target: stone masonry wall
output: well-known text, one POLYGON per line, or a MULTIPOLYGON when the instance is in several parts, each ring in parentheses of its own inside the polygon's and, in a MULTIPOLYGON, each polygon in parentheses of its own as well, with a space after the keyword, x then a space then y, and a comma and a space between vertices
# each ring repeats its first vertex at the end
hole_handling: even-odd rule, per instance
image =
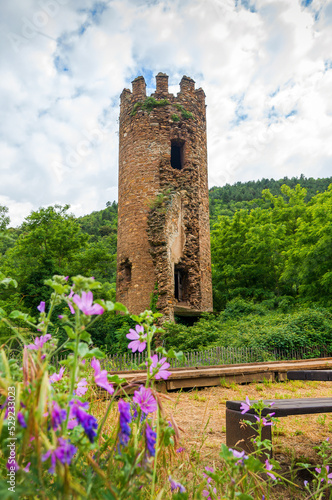
POLYGON ((202 89, 195 90, 194 80, 183 76, 180 85, 180 91, 176 97, 168 93, 168 76, 160 72, 156 78, 156 92, 147 100, 144 77, 137 77, 132 83, 132 92, 125 88, 121 95, 120 120, 118 253, 117 276, 117 300, 123 302, 131 312, 136 314, 150 307, 152 293, 158 288, 158 308, 168 319, 173 319, 176 307, 181 305, 195 312, 212 310, 212 298, 207 168, 205 97, 202 89), (182 146, 182 169, 173 168, 171 164, 171 143, 182 146), (174 268, 181 274, 183 281, 183 291, 180 305, 174 294, 174 268))

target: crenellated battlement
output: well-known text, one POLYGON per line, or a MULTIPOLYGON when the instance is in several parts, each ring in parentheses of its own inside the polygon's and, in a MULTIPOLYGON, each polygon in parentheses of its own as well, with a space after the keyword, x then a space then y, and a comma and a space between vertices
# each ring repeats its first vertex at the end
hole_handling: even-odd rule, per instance
MULTIPOLYGON (((180 92, 176 95, 169 93, 168 82, 169 77, 167 74, 159 72, 156 76, 156 91, 150 95, 157 99, 168 99, 172 103, 177 101, 182 102, 184 98, 195 99, 205 103, 205 94, 202 88, 195 89, 195 82, 192 78, 185 76, 182 77, 180 84, 180 92)), ((147 96, 146 91, 146 83, 143 76, 139 76, 132 81, 132 90, 124 89, 120 97, 122 106, 127 104, 145 100, 147 96)))

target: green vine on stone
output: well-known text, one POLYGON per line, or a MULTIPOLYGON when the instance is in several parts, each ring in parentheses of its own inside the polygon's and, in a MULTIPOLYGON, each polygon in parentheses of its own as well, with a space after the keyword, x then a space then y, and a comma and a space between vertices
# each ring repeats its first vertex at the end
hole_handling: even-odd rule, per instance
POLYGON ((180 117, 176 114, 172 114, 171 118, 173 122, 177 122, 180 121, 180 117))
POLYGON ((154 313, 158 313, 157 305, 159 296, 158 286, 158 282, 156 281, 155 283, 154 290, 150 295, 150 310, 154 313))
POLYGON ((130 114, 130 116, 135 116, 139 108, 143 110, 148 112, 148 115, 154 108, 159 107, 161 107, 169 105, 171 103, 166 99, 164 99, 158 100, 151 96, 150 96, 145 99, 145 101, 139 101, 134 105, 133 109, 130 114))
POLYGON ((193 118, 194 114, 188 111, 180 104, 175 104, 176 108, 181 112, 182 118, 186 120, 189 119, 193 118))

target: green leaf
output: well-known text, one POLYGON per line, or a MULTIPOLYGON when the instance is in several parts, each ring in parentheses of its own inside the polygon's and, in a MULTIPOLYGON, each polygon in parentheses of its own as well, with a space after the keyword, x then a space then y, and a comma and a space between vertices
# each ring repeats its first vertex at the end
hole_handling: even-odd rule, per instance
POLYGON ((73 330, 67 325, 66 325, 62 328, 64 328, 69 338, 74 339, 76 339, 76 336, 73 330))
POLYGON ((122 384, 127 383, 126 379, 122 378, 121 379, 117 374, 111 376, 109 375, 108 374, 108 379, 111 383, 120 384, 118 385, 122 384))
POLYGON ((3 310, 5 309, 0 308, 0 318, 5 317, 6 317, 7 313, 3 310))
POLYGON ((89 344, 92 342, 91 336, 86 330, 84 331, 80 334, 80 338, 89 344))
POLYGON ((170 356, 169 354, 170 350, 169 352, 163 347, 161 346, 155 349, 156 352, 161 354, 164 358, 165 356, 169 357, 176 357, 174 356, 170 356))
POLYGON ((73 351, 75 350, 76 343, 74 342, 69 342, 66 344, 66 348, 73 351))
POLYGON ((236 498, 238 498, 240 500, 254 500, 254 498, 250 495, 245 493, 237 492, 235 494, 236 498))
POLYGON ((12 287, 17 288, 18 285, 16 280, 9 277, 3 279, 1 279, 0 284, 3 284, 7 289, 9 285, 14 286, 12 287))
POLYGON ((83 359, 89 351, 88 345, 84 342, 80 342, 78 346, 78 355, 83 359))
POLYGON ((114 309, 115 311, 124 312, 125 314, 129 314, 129 312, 127 308, 122 303, 116 302, 114 304, 114 309))
POLYGON ((114 303, 111 301, 106 301, 104 304, 105 307, 106 305, 106 310, 109 311, 114 311, 114 303))
POLYGON ((63 360, 60 361, 60 364, 66 366, 70 368, 72 367, 74 363, 74 359, 73 355, 69 355, 67 359, 63 360))
POLYGON ((22 313, 21 311, 15 310, 10 313, 9 318, 14 319, 19 319, 25 321, 29 321, 30 316, 26 313, 22 313))
POLYGON ((83 357, 86 359, 89 359, 93 357, 100 359, 105 358, 105 354, 98 348, 95 348, 90 350, 89 351, 87 347, 87 351, 86 353, 83 357))

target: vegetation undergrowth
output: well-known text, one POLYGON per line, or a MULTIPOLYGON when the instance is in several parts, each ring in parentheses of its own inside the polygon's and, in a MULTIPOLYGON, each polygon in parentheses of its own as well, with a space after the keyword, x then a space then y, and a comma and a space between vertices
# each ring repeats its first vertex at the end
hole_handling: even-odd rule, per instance
MULTIPOLYGON (((173 415, 167 421, 163 401, 168 398, 157 390, 154 382, 166 379, 170 376, 168 358, 183 358, 183 353, 161 347, 152 356, 151 347, 153 336, 161 330, 156 324, 161 314, 148 311, 132 318, 136 325, 126 335, 132 352, 147 350, 145 382, 127 382, 125 378, 108 374, 102 365, 103 353, 99 348, 91 346, 90 327, 106 312, 127 314, 126 308, 120 304, 93 298, 93 293, 102 285, 93 278, 73 277, 70 284, 68 276, 55 276, 44 283, 52 289, 49 306, 42 300, 37 307, 39 314, 37 318, 16 310, 7 315, 2 309, 0 318, 13 332, 13 338, 21 344, 20 354, 13 353, 10 339, 2 348, 0 354, 0 466, 2 474, 0 481, 1 498, 6 499, 103 499, 118 500, 126 498, 160 500, 165 498, 184 499, 216 498, 250 500, 269 497, 277 481, 291 482, 278 474, 278 464, 267 457, 272 442, 262 439, 262 427, 274 424, 272 416, 262 417, 263 402, 251 403, 248 398, 242 404, 242 414, 253 409, 257 414, 255 428, 258 435, 252 440, 253 452, 249 453, 221 445, 220 464, 212 464, 201 469, 199 459, 201 446, 196 449, 185 476, 182 471, 184 463, 172 468, 177 453, 182 453, 179 447, 179 429, 173 415), (61 302, 65 303, 63 314, 59 314, 60 326, 67 334, 67 339, 60 346, 58 332, 48 333, 56 308, 61 302), (96 418, 92 394, 106 395, 109 400, 104 413, 96 418), (52 365, 51 358, 58 350, 65 349, 69 352, 58 373, 52 365), (16 320, 25 323, 28 327, 24 332, 15 327, 16 320)), ((303 485, 309 498, 321 499, 332 483, 330 443, 324 442, 319 448, 320 463, 312 473, 314 480, 303 485)), ((5 277, 0 283, 5 286, 17 286, 15 281, 5 277)), ((208 419, 202 433, 202 443, 209 423, 208 419)), ((309 469, 309 464, 301 463, 302 467, 309 469)))

